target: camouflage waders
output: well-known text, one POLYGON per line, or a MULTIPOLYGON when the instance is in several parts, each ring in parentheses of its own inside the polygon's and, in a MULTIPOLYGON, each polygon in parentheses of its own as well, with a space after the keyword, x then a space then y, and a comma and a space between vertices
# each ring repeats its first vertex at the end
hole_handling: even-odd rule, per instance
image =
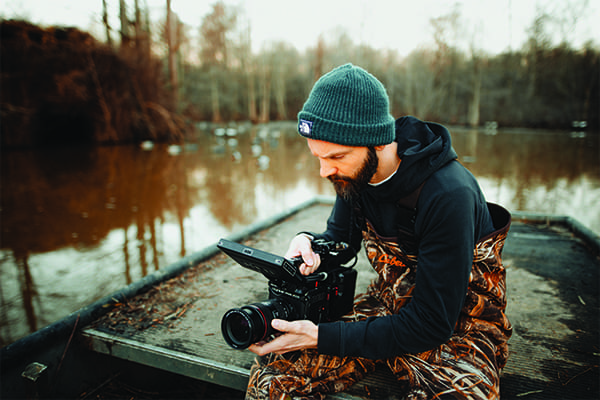
MULTIPOLYGON (((489 204, 495 227, 502 227, 481 240, 476 244, 466 300, 451 338, 444 344, 432 350, 417 354, 407 354, 384 360, 372 360, 354 357, 338 357, 319 354, 314 350, 306 350, 280 356, 272 354, 257 360, 253 367, 246 395, 246 399, 322 399, 328 393, 343 391, 375 369, 376 363, 384 363, 407 386, 406 399, 456 398, 465 399, 495 399, 499 397, 499 374, 507 359, 508 353, 507 341, 513 329, 504 313, 506 302, 505 270, 501 260, 501 254, 510 224, 510 215, 501 207, 489 204)), ((412 235, 406 234, 392 240, 379 238, 368 221, 362 236, 368 257, 379 277, 370 285, 366 294, 356 296, 353 313, 343 318, 348 321, 365 319, 370 316, 383 316, 395 313, 411 300, 417 269, 416 244, 412 235)))

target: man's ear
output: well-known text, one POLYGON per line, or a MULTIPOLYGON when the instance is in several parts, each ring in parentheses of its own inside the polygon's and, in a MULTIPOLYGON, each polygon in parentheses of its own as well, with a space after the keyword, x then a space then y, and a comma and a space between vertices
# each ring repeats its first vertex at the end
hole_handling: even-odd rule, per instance
POLYGON ((374 149, 379 152, 380 152, 387 146, 385 145, 377 145, 379 146, 374 146, 374 149))

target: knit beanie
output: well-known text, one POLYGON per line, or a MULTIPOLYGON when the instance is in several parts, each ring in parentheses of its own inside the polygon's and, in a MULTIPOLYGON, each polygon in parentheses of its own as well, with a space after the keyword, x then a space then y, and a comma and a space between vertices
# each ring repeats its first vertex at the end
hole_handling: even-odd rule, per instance
POLYGON ((345 64, 334 69, 320 78, 314 85, 308 98, 298 116, 298 132, 305 137, 350 146, 375 146, 389 144, 394 140, 395 135, 394 120, 389 111, 389 100, 383 84, 372 75, 363 69, 351 64, 345 64))

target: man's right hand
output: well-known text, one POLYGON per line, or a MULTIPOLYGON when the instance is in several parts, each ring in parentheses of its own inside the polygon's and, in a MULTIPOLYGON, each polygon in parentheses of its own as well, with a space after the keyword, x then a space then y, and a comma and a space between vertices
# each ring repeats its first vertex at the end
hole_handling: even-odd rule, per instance
POLYGON ((287 251, 284 257, 290 259, 299 256, 301 256, 304 261, 304 263, 300 265, 299 270, 302 275, 309 275, 317 270, 320 265, 320 258, 319 254, 313 252, 311 245, 312 238, 305 234, 299 234, 293 238, 287 251))

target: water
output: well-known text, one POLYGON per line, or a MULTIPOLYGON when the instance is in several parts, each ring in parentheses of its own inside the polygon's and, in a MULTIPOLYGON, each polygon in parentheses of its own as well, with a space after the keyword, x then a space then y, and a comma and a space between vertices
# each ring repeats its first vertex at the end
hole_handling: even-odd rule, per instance
MULTIPOLYGON (((216 136, 211 128, 198 134, 198 142, 180 147, 156 146, 149 150, 132 146, 11 151, 2 153, 0 273, 0 345, 4 346, 150 273, 215 242, 222 237, 318 195, 334 195, 330 183, 318 176, 318 161, 311 156, 303 138, 295 133, 295 123, 281 123, 262 126, 240 126, 234 136, 216 136)), ((570 133, 524 130, 473 131, 453 129, 453 143, 461 160, 477 177, 489 201, 497 202, 512 210, 569 215, 600 234, 600 185, 599 136, 573 137, 570 133)))

